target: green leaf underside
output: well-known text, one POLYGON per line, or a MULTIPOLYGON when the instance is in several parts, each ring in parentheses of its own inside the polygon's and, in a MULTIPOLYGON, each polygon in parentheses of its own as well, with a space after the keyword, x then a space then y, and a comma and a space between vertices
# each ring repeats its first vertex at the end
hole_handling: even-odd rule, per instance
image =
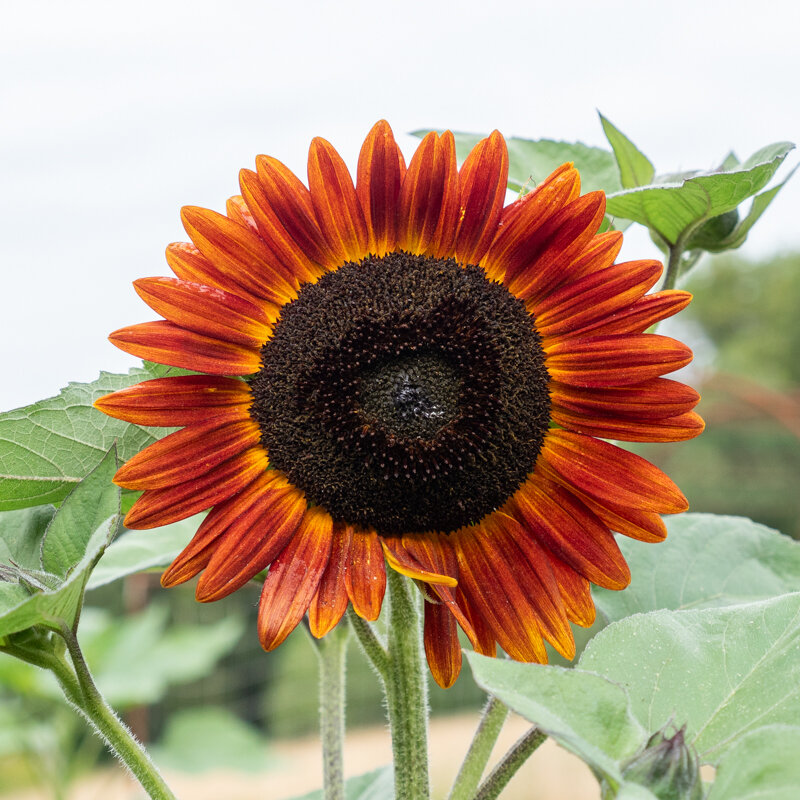
POLYGON ((800 592, 762 601, 717 609, 682 611, 660 611, 628 617, 609 626, 590 641, 579 662, 579 668, 600 674, 628 689, 633 714, 648 731, 654 731, 671 721, 679 726, 688 723, 688 734, 703 762, 714 764, 748 732, 772 723, 800 724, 800 592))
POLYGON ((43 400, 29 406, 0 414, 0 511, 60 502, 82 478, 93 469, 116 440, 120 460, 124 462, 145 447, 165 435, 170 430, 161 428, 146 429, 109 417, 92 407, 92 403, 101 396, 152 378, 186 373, 173 368, 150 364, 130 370, 128 374, 102 373, 97 380, 87 384, 71 383, 56 397, 43 400))
POLYGON ((790 142, 781 142, 762 148, 749 159, 729 172, 699 173, 678 182, 625 190, 607 197, 607 213, 643 224, 653 230, 668 243, 674 245, 681 236, 704 221, 733 210, 746 199, 760 192, 773 176, 793 146, 790 142))
POLYGON ((707 800, 796 800, 800 783, 800 726, 770 725, 756 730, 745 736, 724 755, 718 766, 715 780, 707 800))
POLYGON ((52 505, 42 505, 19 510, 0 513, 0 564, 15 564, 25 569, 36 570, 41 569, 41 550, 42 540, 56 510, 52 505))
MULTIPOLYGON (((390 800, 394 797, 393 774, 393 768, 388 766, 348 779, 345 783, 345 800, 390 800)), ((317 790, 293 799, 296 800, 324 800, 323 790, 317 790)))
POLYGON ((73 625, 79 611, 87 578, 100 555, 116 533, 119 525, 119 490, 110 482, 117 468, 116 456, 112 448, 89 476, 74 489, 52 520, 42 546, 44 552, 50 532, 55 524, 53 544, 48 547, 47 562, 59 572, 52 574, 65 580, 57 580, 55 588, 37 591, 32 594, 21 584, 0 582, 0 638, 39 624, 54 628, 73 625), (74 536, 74 541, 82 543, 81 547, 74 549, 63 543, 63 536, 74 536), (95 506, 93 516, 81 519, 79 511, 88 507, 91 503, 95 506), (59 518, 62 514, 71 521, 72 528, 61 528, 59 518), (106 485, 112 488, 97 495, 97 487, 106 485), (76 559, 70 565, 65 562, 68 554, 76 559))
POLYGON ((612 622, 636 613, 665 609, 675 610, 728 605, 764 599, 778 595, 800 591, 800 543, 771 529, 745 518, 704 514, 683 514, 665 519, 669 536, 663 543, 649 544, 618 536, 618 543, 631 569, 632 583, 622 592, 593 588, 593 594, 598 611, 612 622))
POLYGON ((606 118, 601 114, 599 114, 602 126, 618 164, 622 188, 627 189, 645 185, 652 182, 655 172, 653 165, 645 155, 618 129, 606 118))

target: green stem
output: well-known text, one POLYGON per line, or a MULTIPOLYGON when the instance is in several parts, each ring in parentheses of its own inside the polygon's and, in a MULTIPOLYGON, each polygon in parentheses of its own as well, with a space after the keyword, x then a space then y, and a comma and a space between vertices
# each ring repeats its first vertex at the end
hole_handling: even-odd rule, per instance
POLYGON ((661 288, 663 290, 669 290, 674 289, 678 279, 680 271, 683 252, 683 241, 680 237, 675 244, 669 246, 669 253, 664 282, 661 288))
POLYGON ((500 733, 509 712, 508 708, 495 697, 490 696, 485 706, 480 723, 451 790, 448 800, 470 800, 474 795, 500 733))
MULTIPOLYGON (((175 800, 175 797, 142 746, 114 712, 96 687, 73 630, 65 628, 59 632, 66 643, 72 662, 79 689, 79 696, 73 701, 107 742, 112 751, 130 770, 151 798, 155 800, 175 800)), ((64 684, 62 679, 67 677, 62 669, 62 674, 55 672, 60 683, 64 684)), ((64 669, 69 670, 64 663, 64 669)))
POLYGON ((412 598, 407 580, 394 570, 388 569, 388 584, 390 599, 390 619, 388 635, 388 669, 385 687, 394 758, 395 800, 427 800, 430 795, 428 768, 427 735, 428 712, 427 689, 422 657, 420 613, 412 598))
POLYGON ((527 759, 548 737, 534 726, 524 735, 518 741, 497 765, 479 788, 474 800, 495 800, 527 759))
POLYGON ((389 661, 389 656, 384 645, 369 622, 358 616, 350 606, 347 613, 349 622, 361 646, 384 685, 388 679, 389 661))
POLYGON ((343 747, 345 728, 345 677, 346 651, 349 631, 346 625, 341 625, 321 640, 315 642, 319 660, 320 676, 319 686, 320 694, 320 730, 323 754, 323 783, 325 800, 344 800, 343 747))

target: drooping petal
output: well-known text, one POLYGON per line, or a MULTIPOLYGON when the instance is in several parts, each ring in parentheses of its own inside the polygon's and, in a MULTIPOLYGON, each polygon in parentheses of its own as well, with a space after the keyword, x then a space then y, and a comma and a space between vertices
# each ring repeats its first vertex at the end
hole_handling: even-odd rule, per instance
POLYGON ((373 621, 379 616, 386 586, 386 578, 384 558, 380 540, 375 531, 365 531, 354 529, 351 535, 349 563, 344 576, 345 587, 356 614, 369 621, 373 621))
POLYGON ((583 330, 597 320, 611 316, 645 295, 658 279, 662 271, 661 262, 651 260, 622 263, 589 274, 554 291, 538 302, 535 309, 535 322, 537 330, 545 337, 583 330))
POLYGON ((258 443, 261 435, 259 426, 251 420, 213 421, 190 426, 165 437, 141 451, 124 464, 116 473, 114 481, 117 485, 133 490, 157 489, 196 479, 230 458, 258 443))
POLYGON ((401 187, 397 220, 397 248, 416 254, 427 254, 444 257, 450 253, 455 236, 459 213, 458 173, 455 152, 454 137, 447 131, 441 138, 434 131, 425 136, 412 158, 401 187))
POLYGON ((566 564, 550 552, 546 551, 552 569, 561 593, 568 617, 571 621, 583 627, 589 628, 594 622, 596 617, 596 611, 591 594, 590 582, 570 566, 566 564))
POLYGON ((460 673, 462 658, 455 619, 444 604, 425 601, 424 606, 424 646, 427 659, 431 672, 438 685, 445 689, 451 687, 460 673))
POLYGON ((467 156, 459 172, 461 203, 460 223, 455 244, 456 259, 461 263, 477 264, 486 252, 496 233, 503 207, 506 192, 508 173, 508 153, 505 140, 496 129, 490 136, 480 141, 467 156))
POLYGON ((352 528, 346 525, 336 524, 333 531, 331 555, 327 566, 323 574, 316 594, 312 600, 309 609, 309 624, 312 635, 317 638, 321 638, 335 628, 346 611, 348 603, 348 595, 345 584, 346 576, 350 563, 352 528))
MULTIPOLYGON (((245 299, 218 288, 168 277, 137 279, 133 284, 137 293, 151 308, 170 322, 197 333, 242 345, 249 348, 260 348, 270 336, 272 321, 264 309, 264 304, 256 305, 245 299)), ((267 308, 276 308, 270 304, 267 308)))
POLYGON ((593 583, 611 589, 623 589, 630 581, 630 572, 615 539, 608 529, 583 503, 560 486, 538 475, 528 479, 507 505, 507 512, 520 522, 541 545, 593 583))
POLYGON ((657 513, 610 503, 607 499, 601 503, 584 493, 577 491, 574 486, 569 486, 569 490, 580 498, 582 502, 596 514, 611 530, 637 540, 652 543, 662 542, 668 534, 662 517, 657 513))
POLYGON ((277 558, 290 541, 301 522, 307 509, 305 497, 294 486, 282 491, 268 492, 263 501, 255 504, 261 514, 247 524, 241 524, 238 518, 229 526, 198 582, 196 590, 196 599, 201 602, 211 602, 227 596, 240 588, 277 558))
POLYGON ((356 189, 364 215, 369 238, 369 250, 379 257, 394 249, 396 242, 397 216, 400 190, 406 171, 405 161, 387 122, 382 120, 372 128, 363 145, 359 156, 356 189))
POLYGON ((249 227, 216 212, 203 208, 187 206, 182 209, 181 216, 186 231, 197 248, 218 270, 244 286, 248 292, 280 306, 296 297, 297 286, 290 281, 273 259, 269 249, 265 247, 263 240, 249 227))
POLYGON ((165 321, 153 321, 134 325, 117 330, 108 337, 113 344, 124 351, 141 358, 163 364, 215 375, 248 375, 256 372, 260 366, 260 353, 258 347, 248 347, 197 333, 165 321))
POLYGON ((187 518, 225 500, 234 495, 254 480, 258 473, 266 470, 268 464, 266 452, 258 445, 238 454, 197 478, 164 488, 148 490, 133 504, 124 521, 126 527, 134 529, 147 529, 161 526, 187 518))
POLYGON ((655 334, 640 334, 630 335, 614 334, 581 338, 564 339, 554 344, 545 344, 547 370, 553 380, 579 387, 615 387, 643 382, 681 368, 692 360, 692 352, 686 345, 672 338, 655 334))
POLYGON ((415 537, 382 537, 381 541, 387 561, 394 570, 410 578, 432 584, 441 584, 453 587, 457 586, 457 579, 450 575, 426 569, 409 551, 405 546, 405 541, 415 537))
POLYGON ((675 484, 660 470, 639 456, 603 441, 577 433, 552 428, 546 436, 539 460, 581 491, 605 505, 609 501, 615 506, 620 505, 657 513, 680 513, 689 507, 686 499, 675 484))
POLYGON ((212 420, 220 422, 249 419, 248 409, 252 402, 252 395, 248 386, 244 381, 222 377, 198 375, 189 375, 152 379, 101 397, 95 401, 94 406, 109 416, 140 425, 169 427, 196 424, 212 420))
POLYGON ((483 617, 478 609, 459 585, 455 590, 457 604, 469 622, 470 629, 474 631, 475 638, 471 640, 474 650, 480 654, 496 658, 496 641, 488 621, 483 617))
POLYGON ((317 591, 321 579, 330 558, 333 534, 333 520, 321 507, 314 507, 307 510, 294 536, 269 569, 259 603, 258 628, 259 638, 263 648, 269 651, 281 644, 302 619, 317 591))
POLYGON ((331 251, 340 263, 362 260, 368 254, 368 235, 363 211, 349 172, 342 158, 329 142, 317 136, 311 143, 308 161, 308 174, 311 196, 317 220, 331 251))

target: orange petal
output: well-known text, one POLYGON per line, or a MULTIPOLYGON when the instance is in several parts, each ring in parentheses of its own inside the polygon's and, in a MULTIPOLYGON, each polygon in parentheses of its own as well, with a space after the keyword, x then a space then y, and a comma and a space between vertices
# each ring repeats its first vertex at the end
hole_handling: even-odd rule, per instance
POLYGON ((692 352, 686 345, 672 338, 653 334, 615 334, 582 338, 566 339, 554 344, 546 344, 546 369, 553 380, 579 387, 612 387, 640 383, 681 368, 692 360, 692 352))
POLYGON ((595 622, 596 612, 591 593, 589 581, 550 552, 546 553, 558 585, 566 610, 568 618, 573 622, 583 627, 588 628, 595 622))
POLYGON ((209 422, 188 427, 167 436, 139 452, 117 471, 113 481, 118 485, 133 490, 157 489, 196 479, 218 465, 259 442, 261 433, 258 425, 250 420, 238 420, 231 422, 214 420, 209 422))
POLYGON ((225 500, 238 492, 254 480, 258 473, 267 469, 268 463, 266 453, 259 445, 242 452, 197 478, 165 488, 148 490, 136 501, 124 520, 125 527, 136 529, 148 529, 185 519, 225 500))
POLYGON ((427 660, 432 674, 438 685, 446 690, 454 684, 460 672, 462 660, 455 619, 444 604, 425 601, 424 606, 424 644, 427 660))
POLYGON ((249 227, 216 212, 203 208, 187 206, 182 209, 181 216, 186 231, 197 248, 218 270, 246 288, 249 293, 281 306, 296 297, 296 287, 275 264, 271 254, 260 237, 249 227))
POLYGON ((362 260, 368 254, 368 236, 363 212, 350 174, 343 160, 331 144, 318 136, 312 140, 308 160, 308 177, 312 201, 320 228, 325 236, 331 251, 340 263, 362 260))
POLYGON ((395 141, 390 126, 382 119, 372 128, 363 145, 359 156, 356 189, 364 215, 369 238, 369 250, 379 257, 394 249, 396 243, 397 217, 400 189, 406 170, 404 159, 395 141))
POLYGON ((434 132, 429 133, 423 140, 411 160, 400 191, 397 225, 397 248, 416 254, 428 254, 441 257, 451 255, 459 214, 458 175, 453 134, 448 131, 440 137, 434 132))
POLYGON ((348 596, 345 584, 347 571, 349 567, 352 530, 348 525, 334 524, 331 555, 327 566, 323 574, 316 594, 312 600, 309 609, 309 622, 311 634, 317 638, 325 636, 338 624, 345 612, 348 604, 348 596))
POLYGON ((623 556, 612 534, 588 508, 565 489, 538 475, 526 481, 507 506, 507 512, 520 522, 536 539, 541 545, 593 583, 611 589, 622 589, 630 583, 630 572, 623 556))
POLYGON ((248 385, 242 380, 213 376, 190 375, 152 379, 101 397, 95 401, 94 406, 109 416, 139 425, 172 427, 201 423, 212 420, 218 423, 236 420, 249 419, 248 409, 252 402, 252 396, 248 385))
POLYGON ((249 348, 260 348, 271 335, 271 320, 263 307, 219 288, 168 277, 136 279, 133 285, 140 297, 154 310, 170 322, 201 334, 242 345, 249 348))
POLYGON ((677 290, 665 290, 645 296, 627 308, 608 318, 599 320, 590 327, 600 334, 636 334, 643 333, 651 326, 677 313, 687 306, 692 299, 692 295, 688 292, 677 290))
POLYGON ((459 173, 461 200, 460 222, 455 245, 456 258, 461 263, 477 264, 488 249, 497 231, 507 189, 508 171, 508 154, 505 140, 496 129, 490 136, 480 141, 470 152, 464 162, 459 173))
POLYGON ((240 588, 277 558, 291 539, 303 518, 307 505, 304 495, 292 486, 282 491, 278 490, 269 491, 247 510, 261 512, 254 520, 248 513, 246 521, 235 520, 227 529, 197 584, 196 599, 201 602, 215 601, 227 596, 240 588))
POLYGON ((569 272, 571 280, 575 280, 592 273, 612 266, 618 255, 623 242, 623 234, 618 231, 607 231, 593 237, 570 266, 569 272))
POLYGON ((414 537, 409 536, 402 539, 398 537, 382 537, 381 541, 386 559, 394 570, 410 578, 432 584, 441 584, 453 587, 457 586, 457 579, 450 575, 432 571, 425 569, 419 561, 413 557, 405 545, 406 540, 410 540, 414 537))
POLYGON ((568 487, 570 491, 580 497, 581 501, 597 515, 611 530, 637 540, 652 543, 662 542, 667 536, 666 526, 658 513, 617 505, 612 506, 607 500, 602 504, 587 495, 577 492, 574 487, 568 487))
POLYGON ((703 433, 705 424, 702 418, 694 412, 656 420, 639 420, 611 415, 606 416, 598 415, 587 416, 553 408, 551 412, 551 419, 566 429, 600 438, 636 442, 672 442, 689 440, 703 433))
POLYGON ((330 558, 333 533, 333 520, 321 507, 314 507, 307 510, 297 531, 289 543, 270 568, 263 589, 259 605, 258 626, 259 638, 263 648, 269 651, 281 644, 302 619, 316 593, 321 579, 330 558))
POLYGON ((228 217, 250 228, 254 233, 258 234, 259 230, 256 222, 250 210, 241 195, 236 195, 229 198, 226 202, 226 213, 228 217))
POLYGON ((662 267, 660 262, 652 260, 621 263, 589 274, 560 288, 535 304, 535 324, 538 331, 546 337, 583 330, 599 319, 611 316, 645 295, 661 275, 662 267))
POLYGON ((577 433, 552 428, 547 434, 539 459, 567 482, 604 505, 609 501, 613 508, 621 505, 657 513, 678 513, 688 509, 688 502, 675 484, 660 470, 639 456, 603 441, 577 433))
POLYGON ((379 616, 386 587, 386 577, 383 551, 379 537, 374 531, 362 531, 353 529, 351 536, 349 563, 344 575, 345 588, 354 610, 359 616, 369 621, 373 621, 379 616))
POLYGON ((108 337, 113 344, 122 350, 138 357, 159 363, 216 375, 246 375, 254 373, 261 367, 260 348, 247 347, 197 333, 164 321, 142 323, 117 330, 108 337))
POLYGON ((496 642, 489 623, 481 614, 459 585, 455 590, 457 604, 469 622, 470 627, 474 632, 475 640, 471 639, 474 650, 480 654, 496 658, 496 642))

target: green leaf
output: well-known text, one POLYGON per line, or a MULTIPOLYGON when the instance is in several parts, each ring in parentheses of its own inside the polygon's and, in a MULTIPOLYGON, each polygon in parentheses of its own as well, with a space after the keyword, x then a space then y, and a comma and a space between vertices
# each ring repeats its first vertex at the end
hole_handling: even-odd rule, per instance
POLYGON ((57 509, 50 505, 32 507, 16 511, 0 512, 0 563, 9 564, 14 563, 24 568, 36 570, 41 569, 41 545, 45 532, 57 509))
POLYGON ((620 762, 636 753, 647 740, 647 732, 631 712, 625 689, 601 676, 575 669, 520 663, 490 658, 471 652, 466 652, 476 683, 513 710, 534 723, 563 746, 609 778, 618 782, 622 779, 620 762))
MULTIPOLYGON (((348 779, 345 783, 345 800, 392 800, 394 793, 393 770, 391 766, 386 766, 362 775, 348 779)), ((325 800, 322 790, 317 790, 299 797, 293 800, 325 800)))
POLYGON ((126 374, 102 373, 96 381, 87 384, 71 383, 56 397, 40 401, 30 406, 0 414, 0 511, 59 502, 95 467, 116 440, 120 460, 124 461, 167 433, 167 429, 152 428, 146 429, 109 417, 92 407, 92 403, 102 395, 133 385, 141 381, 170 374, 186 374, 182 370, 156 365, 145 365, 126 374))
POLYGON ((266 743, 256 729, 239 719, 231 712, 223 708, 207 707, 180 711, 169 718, 163 739, 159 746, 152 748, 156 760, 163 766, 193 773, 216 769, 223 769, 252 772, 266 769, 275 761, 268 751, 266 743))
POLYGON ((86 581, 93 567, 119 528, 119 489, 110 483, 117 467, 116 455, 113 447, 90 475, 73 490, 54 517, 48 531, 55 525, 54 542, 49 549, 48 562, 59 570, 58 575, 50 574, 52 586, 34 592, 23 583, 10 583, 0 580, 0 638, 37 625, 58 629, 63 625, 72 627, 80 610, 86 581), (63 543, 59 518, 63 515, 74 524, 71 534, 83 546, 72 553, 77 560, 70 566, 61 560, 69 550, 63 543), (98 505, 92 517, 83 518, 75 513, 76 509, 85 509, 93 502, 98 505), (97 497, 97 487, 107 485, 113 488, 97 497))
POLYGON ((770 725, 751 732, 730 749, 720 761, 714 782, 707 800, 796 800, 800 783, 800 726, 770 725))
POLYGON ((92 573, 87 585, 87 589, 94 589, 131 574, 153 569, 163 568, 169 565, 188 543, 196 531, 202 519, 202 514, 152 530, 141 530, 125 532, 108 548, 92 573))
POLYGON ((595 672, 628 689, 633 715, 651 732, 672 721, 677 725, 688 724, 687 740, 696 747, 702 762, 714 764, 750 731, 772 723, 800 725, 800 592, 766 600, 724 608, 683 611, 660 611, 632 616, 611 625, 592 639, 580 659, 579 669, 595 672))
POLYGON ((645 185, 652 182, 655 172, 653 165, 645 155, 641 153, 633 143, 603 115, 599 115, 604 132, 611 146, 618 164, 622 188, 627 189, 645 185))
POLYGON ((607 197, 607 213, 642 223, 672 246, 703 222, 733 210, 746 199, 758 193, 769 181, 794 145, 783 141, 763 148, 742 164, 729 171, 693 174, 681 181, 622 191, 607 197))
POLYGON ((769 598, 777 595, 800 591, 800 543, 771 529, 744 518, 703 514, 682 514, 665 519, 669 536, 663 543, 649 544, 619 536, 618 543, 631 569, 632 579, 629 588, 619 592, 595 588, 593 593, 597 609, 610 621, 618 620, 636 613, 664 609, 715 607, 769 598))

